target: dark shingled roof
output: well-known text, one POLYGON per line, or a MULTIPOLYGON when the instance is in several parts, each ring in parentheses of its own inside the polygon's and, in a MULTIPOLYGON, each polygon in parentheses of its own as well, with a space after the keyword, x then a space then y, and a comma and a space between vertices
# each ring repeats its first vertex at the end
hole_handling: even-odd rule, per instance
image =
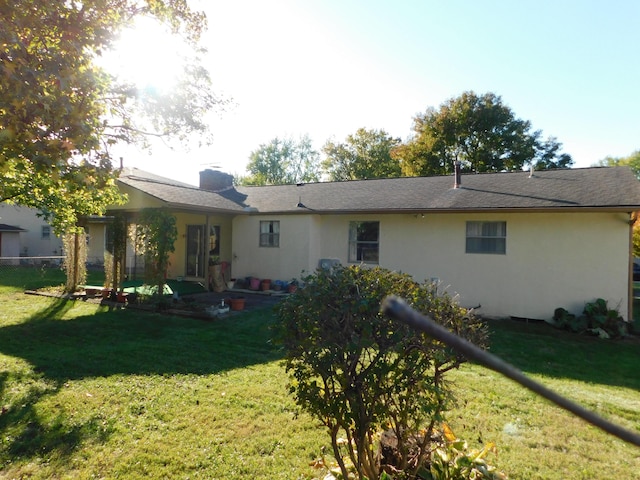
POLYGON ((414 177, 270 186, 241 186, 218 192, 211 192, 169 180, 163 182, 160 177, 146 178, 144 172, 138 171, 136 175, 122 175, 120 181, 166 202, 171 207, 197 208, 224 212, 299 213, 308 212, 325 213, 446 211, 451 212, 495 210, 573 210, 596 209, 628 211, 640 210, 640 183, 628 167, 599 168, 567 169, 534 172, 532 176, 527 172, 471 174, 463 175, 460 188, 454 188, 454 176, 414 177))
POLYGON ((24 229, 19 227, 6 224, 0 224, 0 232, 23 232, 28 231, 24 229))

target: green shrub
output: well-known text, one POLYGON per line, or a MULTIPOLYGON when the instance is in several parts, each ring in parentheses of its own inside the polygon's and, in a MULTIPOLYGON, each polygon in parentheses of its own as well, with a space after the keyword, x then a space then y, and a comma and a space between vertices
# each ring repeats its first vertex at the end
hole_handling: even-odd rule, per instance
POLYGON ((567 330, 576 333, 587 333, 599 336, 601 338, 618 338, 626 336, 628 332, 629 326, 620 315, 616 309, 610 309, 604 299, 599 298, 594 301, 585 304, 582 315, 578 316, 570 313, 564 308, 557 308, 550 323, 558 328, 567 330))
POLYGON ((380 304, 384 297, 393 294, 403 298, 417 310, 429 315, 436 321, 465 338, 483 347, 486 343, 486 330, 483 324, 458 305, 447 295, 437 295, 432 284, 419 284, 409 276, 379 268, 345 267, 339 266, 329 271, 320 271, 303 279, 306 285, 277 306, 276 337, 284 349, 286 369, 290 376, 290 390, 299 406, 315 417, 328 429, 333 447, 333 454, 345 479, 351 463, 359 478, 378 479, 384 471, 403 472, 405 476, 413 476, 428 464, 433 445, 435 425, 440 422, 451 398, 451 387, 445 380, 445 373, 459 366, 465 359, 444 345, 380 313, 380 304), (393 451, 383 452, 380 448, 380 434, 393 437, 393 451))
POLYGON ((446 423, 442 425, 442 438, 439 445, 433 452, 429 471, 425 473, 424 478, 428 480, 506 480, 507 476, 503 473, 496 470, 494 466, 488 464, 485 458, 489 453, 497 454, 497 449, 495 444, 491 442, 485 445, 481 450, 469 449, 467 441, 456 438, 446 423))

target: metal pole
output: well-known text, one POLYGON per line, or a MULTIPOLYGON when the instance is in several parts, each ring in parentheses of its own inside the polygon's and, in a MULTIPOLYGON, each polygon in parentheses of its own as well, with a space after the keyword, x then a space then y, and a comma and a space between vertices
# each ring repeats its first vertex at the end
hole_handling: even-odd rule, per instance
POLYGON ((415 328, 453 348, 464 355, 467 359, 472 360, 505 376, 597 427, 613 435, 622 440, 640 447, 640 435, 613 423, 601 417, 595 413, 562 396, 528 377, 511 365, 490 353, 451 332, 428 317, 417 312, 399 298, 390 296, 385 299, 382 304, 383 312, 415 328))

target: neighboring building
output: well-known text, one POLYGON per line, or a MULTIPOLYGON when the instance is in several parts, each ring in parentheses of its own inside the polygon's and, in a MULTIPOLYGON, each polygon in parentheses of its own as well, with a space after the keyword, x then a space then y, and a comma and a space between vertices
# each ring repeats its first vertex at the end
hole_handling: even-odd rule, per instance
POLYGON ((5 258, 1 263, 5 265, 15 265, 19 264, 20 248, 20 234, 25 231, 25 230, 18 227, 5 224, 0 224, 0 258, 5 258))
MULTIPOLYGON (((0 257, 28 257, 32 259, 39 257, 60 257, 64 255, 62 238, 54 234, 52 226, 45 219, 38 215, 38 211, 28 207, 5 204, 0 204, 0 223, 13 228, 13 231, 0 229, 3 247, 0 251, 0 257)), ((109 220, 104 217, 96 216, 83 219, 87 236, 87 262, 90 268, 102 268, 106 243, 105 236, 105 226, 109 220)))
POLYGON ((0 203, 0 222, 18 229, 18 234, 11 234, 11 240, 6 236, 8 232, 3 232, 3 240, 11 244, 10 250, 3 248, 0 253, 1 257, 49 257, 62 255, 62 239, 55 235, 52 228, 43 218, 38 216, 36 210, 26 207, 0 203))
POLYGON ((417 281, 436 280, 466 307, 481 306, 479 313, 489 316, 509 316, 538 319, 550 318, 558 306, 580 314, 585 303, 601 296, 629 318, 632 297, 631 214, 640 209, 640 185, 629 168, 617 167, 486 174, 451 177, 420 177, 256 187, 233 187, 231 175, 209 170, 201 171, 200 188, 133 169, 123 170, 118 183, 130 202, 113 209, 128 212, 133 223, 138 210, 147 207, 165 207, 176 215, 179 234, 168 277, 206 281, 208 256, 215 255, 230 264, 233 277, 254 277, 287 280, 315 270, 323 262, 378 265, 412 275, 417 281))

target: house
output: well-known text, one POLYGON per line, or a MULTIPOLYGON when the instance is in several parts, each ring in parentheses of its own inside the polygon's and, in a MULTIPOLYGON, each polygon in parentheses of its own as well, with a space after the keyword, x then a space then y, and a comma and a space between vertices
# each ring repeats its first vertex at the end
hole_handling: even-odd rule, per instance
POLYGON ((0 221, 2 225, 0 236, 0 257, 54 257, 62 255, 62 239, 55 235, 51 226, 38 214, 37 210, 22 206, 0 203, 0 221))
POLYGON ((202 171, 198 187, 127 168, 119 177, 120 189, 129 196, 129 203, 112 209, 125 211, 134 223, 136 213, 144 207, 165 207, 175 214, 179 233, 168 277, 206 281, 208 257, 214 255, 229 263, 233 277, 254 277, 287 280, 329 263, 377 265, 410 274, 418 281, 437 281, 441 288, 458 295, 461 306, 478 307, 482 315, 542 319, 551 317, 558 306, 580 314, 585 302, 601 297, 630 319, 632 292, 631 219, 640 208, 640 185, 628 167, 548 170, 546 171, 401 178, 256 187, 233 187, 231 175, 211 170, 202 171))
POLYGON ((3 265, 15 265, 19 264, 19 258, 21 250, 20 247, 20 233, 25 232, 22 228, 6 224, 0 224, 0 256, 3 265))
MULTIPOLYGON (((12 260, 5 259, 3 263, 19 264, 15 257, 22 257, 22 262, 34 263, 38 265, 44 262, 57 264, 61 262, 64 252, 62 238, 54 233, 52 226, 39 214, 38 210, 29 207, 0 203, 0 257, 7 258, 11 256, 12 260)), ((87 262, 90 267, 102 268, 105 246, 105 223, 109 221, 103 217, 97 216, 83 218, 87 235, 87 240, 88 249, 87 262)))

